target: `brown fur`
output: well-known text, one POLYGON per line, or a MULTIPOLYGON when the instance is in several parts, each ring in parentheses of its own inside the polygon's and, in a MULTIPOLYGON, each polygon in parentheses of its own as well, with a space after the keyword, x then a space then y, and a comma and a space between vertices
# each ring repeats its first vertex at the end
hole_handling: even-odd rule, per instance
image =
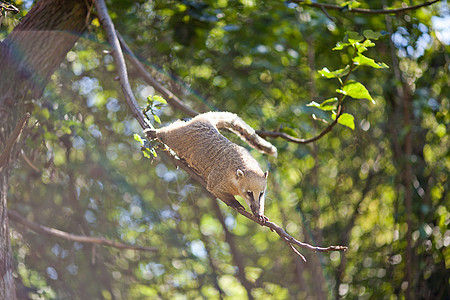
POLYGON ((257 136, 253 129, 236 115, 228 112, 209 112, 197 116, 188 122, 178 121, 164 128, 147 131, 148 136, 158 138, 184 160, 200 175, 206 180, 208 190, 229 205, 234 207, 243 209, 242 205, 233 197, 238 194, 245 199, 254 215, 262 221, 267 220, 264 214, 264 197, 267 180, 267 172, 263 172, 258 163, 245 148, 235 144, 219 133, 218 128, 226 128, 236 133, 253 147, 262 152, 276 156, 276 148, 268 142, 257 136))

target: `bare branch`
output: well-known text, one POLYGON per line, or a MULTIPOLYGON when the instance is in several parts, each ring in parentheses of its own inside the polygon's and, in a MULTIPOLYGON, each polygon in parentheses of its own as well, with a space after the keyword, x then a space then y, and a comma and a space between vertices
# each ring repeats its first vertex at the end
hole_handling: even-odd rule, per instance
POLYGON ((24 161, 25 161, 27 165, 37 173, 40 173, 40 171, 30 160, 26 155, 24 151, 23 150, 22 148, 21 153, 22 157, 24 161))
POLYGON ((56 229, 47 227, 45 226, 28 220, 16 212, 9 209, 8 214, 9 219, 21 224, 31 230, 35 232, 44 234, 56 237, 75 242, 84 243, 104 245, 121 249, 130 249, 134 250, 147 251, 151 252, 158 251, 158 249, 154 247, 136 246, 128 245, 121 243, 109 240, 103 237, 96 237, 82 236, 69 233, 56 229))
POLYGON ((407 11, 414 10, 427 6, 431 5, 442 0, 435 0, 412 6, 408 6, 399 8, 391 9, 376 9, 354 8, 349 9, 345 6, 342 6, 333 4, 323 3, 311 2, 303 0, 290 0, 288 1, 294 3, 302 5, 319 8, 323 10, 326 9, 330 9, 337 10, 343 12, 343 11, 353 13, 376 14, 399 14, 407 11))
POLYGON ((112 48, 112 53, 116 65, 118 70, 120 83, 128 105, 132 111, 133 115, 139 123, 142 128, 146 129, 150 127, 140 109, 135 97, 134 96, 131 87, 129 83, 127 71, 125 61, 123 55, 116 33, 114 26, 110 17, 107 10, 104 0, 96 0, 95 3, 99 19, 105 31, 109 42, 112 48))
POLYGON ((196 116, 199 113, 183 103, 179 98, 153 78, 146 70, 145 68, 128 46, 121 36, 119 32, 117 32, 118 39, 123 49, 128 56, 130 61, 145 81, 148 84, 154 87, 165 99, 171 105, 176 109, 180 110, 186 114, 192 117, 196 116))
POLYGON ((5 147, 3 151, 0 156, 0 169, 6 164, 9 158, 12 149, 18 140, 20 135, 22 132, 27 122, 30 117, 30 113, 28 111, 19 121, 16 126, 14 130, 8 138, 5 144, 5 147))

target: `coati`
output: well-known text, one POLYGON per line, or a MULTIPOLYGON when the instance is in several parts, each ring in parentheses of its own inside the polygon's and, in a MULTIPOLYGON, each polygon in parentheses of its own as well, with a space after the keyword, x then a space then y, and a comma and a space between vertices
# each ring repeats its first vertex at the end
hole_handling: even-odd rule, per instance
POLYGON ((245 199, 250 209, 257 219, 263 223, 269 219, 264 216, 264 203, 268 172, 263 172, 258 163, 245 148, 235 144, 219 133, 218 129, 228 129, 236 134, 254 148, 263 153, 276 156, 278 151, 274 146, 257 135, 254 130, 235 114, 228 112, 209 112, 198 115, 189 121, 178 121, 160 129, 146 129, 147 137, 152 138, 157 138, 188 163, 191 168, 204 178, 207 184, 207 190, 230 206, 240 209, 245 209, 233 196, 238 195, 245 199))

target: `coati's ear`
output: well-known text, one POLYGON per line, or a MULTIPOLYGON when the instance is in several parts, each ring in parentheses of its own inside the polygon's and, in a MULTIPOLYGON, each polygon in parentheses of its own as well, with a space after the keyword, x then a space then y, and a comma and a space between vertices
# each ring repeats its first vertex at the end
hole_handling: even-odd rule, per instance
POLYGON ((237 178, 242 177, 244 176, 244 172, 241 170, 239 169, 238 168, 236 172, 237 178))
POLYGON ((264 172, 264 176, 267 180, 268 175, 268 171, 264 172))

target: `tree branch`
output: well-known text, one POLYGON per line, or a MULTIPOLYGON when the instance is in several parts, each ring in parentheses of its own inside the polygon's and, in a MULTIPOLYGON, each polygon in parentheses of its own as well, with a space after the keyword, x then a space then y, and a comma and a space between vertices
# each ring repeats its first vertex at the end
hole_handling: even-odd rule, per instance
POLYGON ((408 6, 399 8, 391 9, 375 9, 355 8, 351 8, 351 9, 346 6, 342 6, 338 5, 325 3, 307 2, 304 0, 289 0, 289 2, 307 6, 314 7, 322 9, 330 9, 354 13, 373 14, 399 14, 411 10, 415 10, 427 6, 431 5, 438 2, 442 0, 435 0, 412 6, 408 6))
POLYGON ((0 156, 0 169, 6 164, 9 158, 12 149, 18 140, 20 135, 22 132, 27 122, 30 117, 30 113, 27 112, 19 121, 16 126, 14 130, 8 138, 5 144, 5 147, 3 151, 0 156))
POLYGON ((111 19, 108 13, 104 0, 96 0, 95 3, 100 22, 104 28, 109 42, 112 48, 112 53, 116 65, 118 70, 120 83, 125 97, 128 104, 135 118, 143 129, 147 129, 151 127, 146 120, 140 109, 135 97, 134 96, 131 87, 129 83, 127 71, 125 62, 122 51, 120 47, 119 41, 117 37, 115 29, 111 19))
MULTIPOLYGON (((144 118, 143 114, 140 110, 131 90, 126 73, 126 68, 122 53, 115 30, 106 8, 104 0, 96 0, 96 6, 104 28, 113 49, 114 58, 121 75, 120 77, 122 88, 125 94, 128 104, 144 130, 149 127, 144 118), (143 120, 142 124, 140 120, 143 120)), ((243 210, 236 210, 237 212, 251 220, 263 226, 269 227, 273 231, 274 231, 286 242, 291 246, 295 245, 299 247, 317 252, 342 251, 346 251, 348 247, 342 246, 319 247, 310 245, 297 240, 291 236, 282 228, 273 222, 267 221, 261 224, 250 212, 243 210)), ((206 189, 207 184, 204 178, 203 178, 189 167, 187 163, 182 160, 176 158, 168 151, 164 151, 174 164, 187 172, 192 178, 200 183, 206 189)), ((336 121, 340 115, 338 110, 336 121)), ((211 194, 211 197, 216 197, 211 194)), ((293 251, 298 254, 298 251, 293 251)))
POLYGON ((306 139, 300 139, 289 135, 283 132, 277 131, 271 131, 257 130, 256 133, 263 138, 271 137, 274 138, 282 138, 290 142, 296 143, 299 144, 306 144, 317 141, 318 140, 326 134, 331 131, 333 127, 337 124, 337 117, 333 122, 328 125, 320 134, 312 138, 306 139))
POLYGON ((108 246, 117 248, 122 249, 130 249, 134 250, 147 251, 151 252, 158 251, 158 249, 154 247, 137 246, 127 245, 122 243, 109 240, 103 237, 96 237, 82 236, 69 233, 56 229, 47 227, 45 226, 28 220, 16 212, 12 210, 8 210, 8 215, 9 219, 21 224, 31 230, 35 232, 40 233, 75 242, 84 243, 96 244, 108 246))

